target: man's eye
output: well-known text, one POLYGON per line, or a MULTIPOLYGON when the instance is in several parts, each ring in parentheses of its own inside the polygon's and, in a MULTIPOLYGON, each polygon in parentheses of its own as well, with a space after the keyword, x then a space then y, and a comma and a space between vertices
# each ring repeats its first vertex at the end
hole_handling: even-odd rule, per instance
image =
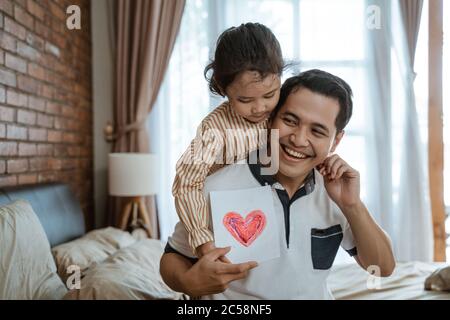
POLYGON ((285 118, 283 119, 286 124, 291 125, 295 125, 295 121, 293 119, 285 118))
POLYGON ((318 130, 312 129, 314 130, 312 130, 315 135, 320 136, 324 136, 326 135, 322 132, 318 130))

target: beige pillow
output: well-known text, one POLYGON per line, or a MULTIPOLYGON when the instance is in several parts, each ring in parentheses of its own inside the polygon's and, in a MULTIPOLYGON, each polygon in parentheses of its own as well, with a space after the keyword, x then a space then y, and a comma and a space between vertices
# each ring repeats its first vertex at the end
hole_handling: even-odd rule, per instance
POLYGON ((71 275, 69 266, 73 265, 78 266, 82 274, 89 267, 104 260, 119 249, 131 245, 137 240, 132 237, 130 233, 111 227, 102 229, 94 230, 78 239, 53 247, 52 251, 57 267, 58 273, 65 284, 71 275))
POLYGON ((115 254, 101 263, 87 270, 84 277, 81 281, 81 290, 74 289, 68 292, 64 299, 80 299, 84 300, 99 299, 118 299, 122 300, 137 299, 177 299, 184 298, 184 295, 173 291, 165 284, 160 275, 159 268, 160 259, 163 253, 164 247, 163 243, 158 240, 148 239, 137 241, 132 245, 117 251, 115 254))
POLYGON ((426 278, 425 283, 425 289, 427 290, 442 291, 446 291, 450 292, 450 266, 440 268, 435 271, 429 276, 426 278))
POLYGON ((22 200, 18 200, 5 206, 0 207, 0 299, 60 299, 66 294, 67 290, 56 272, 56 267, 50 250, 50 246, 44 230, 30 204, 26 201, 22 200))

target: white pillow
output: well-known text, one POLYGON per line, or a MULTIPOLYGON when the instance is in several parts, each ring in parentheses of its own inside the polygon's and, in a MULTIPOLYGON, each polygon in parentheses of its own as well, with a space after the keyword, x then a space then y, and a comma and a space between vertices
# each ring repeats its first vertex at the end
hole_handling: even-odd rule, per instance
POLYGON ((173 300, 186 298, 183 294, 175 292, 168 287, 162 279, 159 270, 160 259, 164 250, 164 245, 160 240, 147 239, 138 241, 127 247, 119 250, 109 258, 98 264, 88 269, 81 280, 81 289, 74 289, 68 292, 64 299, 79 299, 83 300, 100 299, 128 300, 135 299, 168 299, 173 300))
POLYGON ((66 283, 72 273, 68 273, 68 268, 72 265, 77 265, 82 274, 88 268, 104 260, 114 253, 119 249, 133 244, 136 240, 130 233, 111 227, 94 230, 75 240, 53 247, 52 251, 57 267, 57 271, 62 280, 66 283))
POLYGON ((23 200, 18 200, 0 208, 0 299, 60 299, 66 294, 67 290, 56 272, 56 266, 52 256, 48 240, 41 224, 29 203, 23 200))

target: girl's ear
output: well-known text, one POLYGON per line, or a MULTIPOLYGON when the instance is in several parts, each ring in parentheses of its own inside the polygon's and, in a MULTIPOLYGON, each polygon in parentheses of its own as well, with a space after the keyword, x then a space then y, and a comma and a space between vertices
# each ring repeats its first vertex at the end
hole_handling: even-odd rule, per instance
POLYGON ((333 144, 331 148, 330 153, 332 153, 334 152, 336 148, 339 144, 345 133, 344 129, 343 131, 342 129, 341 131, 337 133, 335 138, 334 139, 333 144))

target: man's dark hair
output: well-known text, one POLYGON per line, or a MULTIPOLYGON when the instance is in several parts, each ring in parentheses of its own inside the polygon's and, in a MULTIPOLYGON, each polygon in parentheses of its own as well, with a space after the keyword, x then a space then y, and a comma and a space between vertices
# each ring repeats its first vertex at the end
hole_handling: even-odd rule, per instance
POLYGON ((232 27, 224 31, 219 37, 217 41, 214 59, 207 65, 204 71, 204 75, 209 84, 209 88, 211 92, 225 97, 225 91, 228 86, 240 72, 247 71, 257 71, 263 79, 269 74, 274 74, 281 75, 285 66, 280 45, 275 36, 270 29, 263 25, 258 23, 246 23, 236 27, 232 27), (212 71, 210 75, 207 74, 212 71))
POLYGON ((335 121, 335 124, 338 132, 342 131, 348 123, 352 115, 353 104, 352 99, 352 89, 344 80, 334 75, 324 71, 315 69, 302 72, 296 76, 288 78, 281 87, 280 98, 278 103, 272 114, 272 118, 275 116, 290 94, 295 92, 301 88, 305 88, 328 97, 336 99, 339 103, 340 110, 335 121))

